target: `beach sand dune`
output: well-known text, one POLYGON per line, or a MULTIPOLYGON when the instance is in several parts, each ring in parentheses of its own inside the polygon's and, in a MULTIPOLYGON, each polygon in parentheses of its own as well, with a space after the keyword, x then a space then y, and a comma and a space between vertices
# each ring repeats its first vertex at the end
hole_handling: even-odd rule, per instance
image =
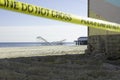
POLYGON ((106 60, 102 58, 99 57, 101 56, 96 57, 89 55, 84 54, 84 52, 87 47, 88 46, 41 46, 39 47, 29 47, 7 48, 0 48, 0 80, 120 80, 120 60, 118 60, 117 65, 114 65, 110 63, 106 60))

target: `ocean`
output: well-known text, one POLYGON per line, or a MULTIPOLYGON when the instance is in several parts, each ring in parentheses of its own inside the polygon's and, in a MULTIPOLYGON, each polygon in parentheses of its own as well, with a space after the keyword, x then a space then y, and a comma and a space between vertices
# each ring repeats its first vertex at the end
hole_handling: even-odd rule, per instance
POLYGON ((56 45, 60 45, 71 46, 76 44, 74 42, 70 42, 58 43, 51 43, 37 42, 0 42, 0 47, 27 47, 40 46, 49 46, 56 45))

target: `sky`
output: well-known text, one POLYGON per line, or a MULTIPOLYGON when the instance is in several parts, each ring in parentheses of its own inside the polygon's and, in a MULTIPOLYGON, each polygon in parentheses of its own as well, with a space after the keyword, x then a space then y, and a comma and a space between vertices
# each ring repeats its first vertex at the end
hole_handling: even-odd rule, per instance
MULTIPOLYGON (((47 40, 51 42, 54 41, 58 41, 64 39, 66 39, 67 42, 72 42, 78 38, 78 37, 87 36, 87 28, 88 27, 75 24, 67 23, 53 20, 39 17, 28 15, 20 13, 9 11, 1 9, 0 10, 0 42, 34 42, 39 41, 35 38, 38 36, 41 36, 47 40)), ((87 0, 16 0, 23 2, 47 8, 72 14, 84 17, 87 17, 87 0)))
POLYGON ((105 0, 108 2, 116 6, 120 7, 120 0, 105 0))

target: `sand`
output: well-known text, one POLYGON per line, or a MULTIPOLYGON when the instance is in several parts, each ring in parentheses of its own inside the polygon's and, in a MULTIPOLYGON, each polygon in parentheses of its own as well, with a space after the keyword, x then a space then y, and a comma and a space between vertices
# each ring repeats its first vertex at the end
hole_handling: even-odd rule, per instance
POLYGON ((116 61, 109 61, 105 59, 98 55, 97 56, 87 55, 84 53, 87 46, 41 46, 39 47, 24 47, 4 48, 0 48, 0 80, 120 80, 120 60, 117 61, 117 63, 118 64, 112 64, 109 62, 115 63, 116 61))
POLYGON ((39 56, 45 56, 52 55, 50 56, 55 55, 59 55, 74 54, 83 54, 85 50, 86 48, 87 50, 87 46, 40 46, 38 47, 12 47, 4 48, 0 48, 0 58, 11 58, 24 57, 39 56))

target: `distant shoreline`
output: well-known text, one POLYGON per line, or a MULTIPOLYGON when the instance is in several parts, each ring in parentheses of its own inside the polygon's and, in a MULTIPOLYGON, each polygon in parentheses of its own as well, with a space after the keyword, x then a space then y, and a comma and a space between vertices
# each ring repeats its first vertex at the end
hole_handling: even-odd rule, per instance
MULTIPOLYGON (((29 47, 42 46, 47 46, 45 45, 50 46, 52 46, 44 42, 0 42, 0 48, 3 47, 29 47)), ((71 45, 75 45, 75 43, 73 42, 63 42, 62 45, 67 45, 65 46, 71 45)), ((57 44, 56 43, 52 43, 53 46, 57 44)))

